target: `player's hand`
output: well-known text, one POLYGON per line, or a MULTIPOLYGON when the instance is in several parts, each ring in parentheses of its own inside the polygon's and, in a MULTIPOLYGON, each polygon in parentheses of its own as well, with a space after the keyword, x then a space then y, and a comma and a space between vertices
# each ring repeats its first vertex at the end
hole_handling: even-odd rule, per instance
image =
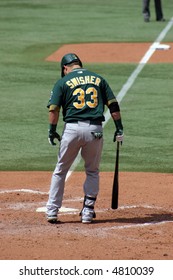
POLYGON ((50 144, 54 146, 55 145, 57 144, 54 142, 54 139, 58 139, 58 141, 61 141, 61 136, 55 131, 53 131, 49 130, 48 140, 50 144))
POLYGON ((123 135, 123 130, 119 129, 120 130, 116 130, 114 134, 113 142, 118 141, 116 142, 121 142, 121 146, 123 142, 124 133, 123 135))

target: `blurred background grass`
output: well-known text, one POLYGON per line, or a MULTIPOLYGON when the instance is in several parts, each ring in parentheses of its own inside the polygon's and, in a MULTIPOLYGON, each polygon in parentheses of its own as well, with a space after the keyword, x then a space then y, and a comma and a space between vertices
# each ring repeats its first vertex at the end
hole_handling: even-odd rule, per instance
MULTIPOLYGON (((144 23, 141 10, 142 6, 141 1, 114 0, 100 1, 92 0, 48 0, 0 0, 0 87, 1 91, 0 132, 0 170, 53 170, 57 159, 58 144, 55 148, 48 144, 47 138, 48 122, 48 112, 46 106, 54 83, 60 76, 59 63, 47 62, 45 58, 58 49, 61 45, 71 43, 98 42, 153 42, 173 16, 173 0, 164 0, 163 7, 166 22, 155 22, 154 1, 151 1, 151 23, 144 23)), ((121 103, 121 108, 125 132, 125 140, 121 149, 120 170, 125 171, 173 172, 173 158, 172 153, 173 147, 172 108, 173 64, 148 64, 144 68, 121 103)), ((98 72, 106 78, 114 91, 116 95, 136 67, 135 64, 88 64, 84 67, 98 72)), ((115 146, 112 141, 114 132, 114 125, 111 119, 104 129, 104 146, 101 164, 101 171, 114 171, 115 146)), ((164 42, 172 42, 173 34, 172 28, 164 38, 164 42)), ((58 126, 58 131, 62 133, 63 125, 62 119, 58 126)), ((76 170, 83 170, 83 162, 81 162, 76 170)))

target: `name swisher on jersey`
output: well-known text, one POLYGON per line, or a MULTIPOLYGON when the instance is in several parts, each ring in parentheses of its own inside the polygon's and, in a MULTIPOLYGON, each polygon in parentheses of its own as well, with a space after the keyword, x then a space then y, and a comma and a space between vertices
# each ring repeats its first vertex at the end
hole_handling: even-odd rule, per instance
POLYGON ((99 85, 101 81, 102 80, 98 77, 88 75, 86 76, 81 76, 73 78, 67 81, 66 83, 71 89, 78 85, 91 84, 93 84, 99 86, 99 85))

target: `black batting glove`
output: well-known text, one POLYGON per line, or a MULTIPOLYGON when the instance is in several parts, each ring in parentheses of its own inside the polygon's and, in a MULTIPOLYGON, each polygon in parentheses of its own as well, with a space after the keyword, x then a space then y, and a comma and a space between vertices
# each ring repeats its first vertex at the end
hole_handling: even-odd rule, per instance
POLYGON ((118 141, 116 142, 121 142, 121 146, 123 142, 123 135, 124 137, 123 130, 123 126, 121 120, 122 119, 117 119, 119 120, 114 120, 115 126, 116 126, 116 130, 114 134, 113 142, 118 141))
POLYGON ((54 146, 55 145, 57 144, 53 141, 56 139, 58 139, 58 141, 61 141, 61 137, 56 131, 56 129, 57 125, 51 124, 50 123, 50 127, 48 133, 48 140, 50 144, 54 146))
POLYGON ((55 144, 54 139, 58 139, 58 141, 61 141, 61 137, 60 136, 57 132, 53 132, 49 131, 49 133, 48 140, 51 145, 56 145, 56 142, 55 144))
POLYGON ((116 130, 114 134, 113 142, 117 142, 115 141, 120 142, 121 142, 122 145, 123 139, 123 135, 124 137, 123 132, 123 130, 116 130))

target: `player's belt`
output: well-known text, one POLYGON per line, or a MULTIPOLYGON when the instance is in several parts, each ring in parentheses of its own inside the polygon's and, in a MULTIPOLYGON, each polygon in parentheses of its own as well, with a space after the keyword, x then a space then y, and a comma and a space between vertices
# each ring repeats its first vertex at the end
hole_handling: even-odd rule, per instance
POLYGON ((102 121, 98 120, 86 120, 82 121, 83 120, 79 121, 68 121, 65 123, 75 123, 82 122, 89 123, 91 125, 102 125, 102 121))

